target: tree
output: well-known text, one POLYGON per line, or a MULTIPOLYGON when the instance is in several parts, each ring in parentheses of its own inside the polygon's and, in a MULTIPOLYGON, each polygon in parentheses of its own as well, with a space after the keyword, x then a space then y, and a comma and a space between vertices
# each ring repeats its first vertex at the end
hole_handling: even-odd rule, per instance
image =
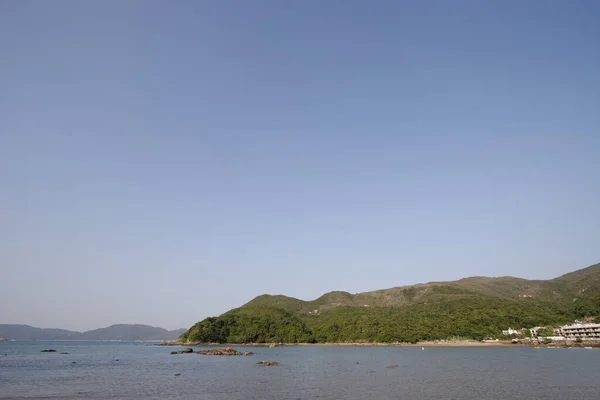
POLYGON ((542 328, 537 331, 537 335, 538 337, 542 337, 553 336, 554 334, 554 329, 551 327, 546 327, 542 328))

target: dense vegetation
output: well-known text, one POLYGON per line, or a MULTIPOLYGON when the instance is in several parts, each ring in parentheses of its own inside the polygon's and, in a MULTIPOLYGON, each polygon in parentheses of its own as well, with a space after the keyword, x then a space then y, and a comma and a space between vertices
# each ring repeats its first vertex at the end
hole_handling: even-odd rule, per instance
POLYGON ((454 337, 481 339, 498 336, 502 329, 510 326, 517 327, 542 325, 568 321, 568 317, 559 313, 533 305, 499 299, 464 298, 441 303, 417 305, 409 308, 364 308, 341 306, 318 315, 306 314, 299 317, 278 308, 250 307, 233 310, 217 318, 208 318, 195 325, 181 338, 185 341, 195 342, 242 343, 260 343, 281 342, 285 343, 338 342, 414 342, 428 340, 448 339, 454 337))
POLYGON ((421 285, 353 295, 345 292, 331 292, 310 303, 283 296, 260 296, 247 304, 217 317, 208 318, 196 324, 180 338, 186 342, 250 343, 371 342, 411 342, 448 339, 457 337, 479 339, 490 337, 500 337, 502 329, 563 324, 578 318, 600 315, 600 264, 550 281, 529 281, 513 278, 470 278, 455 282, 421 285))
POLYGON ((305 323, 296 316, 284 310, 276 308, 241 308, 233 310, 216 318, 208 318, 196 324, 181 336, 181 340, 192 342, 215 343, 262 343, 273 342, 296 343, 308 343, 314 341, 312 333, 307 327, 305 323))
POLYGON ((343 307, 314 317, 308 326, 312 327, 317 342, 340 342, 364 340, 371 342, 411 342, 448 339, 455 337, 481 339, 498 336, 505 327, 534 326, 540 324, 549 324, 557 321, 566 322, 566 318, 558 313, 524 302, 510 301, 499 299, 470 297, 442 302, 416 305, 409 308, 387 308, 363 309, 343 307))

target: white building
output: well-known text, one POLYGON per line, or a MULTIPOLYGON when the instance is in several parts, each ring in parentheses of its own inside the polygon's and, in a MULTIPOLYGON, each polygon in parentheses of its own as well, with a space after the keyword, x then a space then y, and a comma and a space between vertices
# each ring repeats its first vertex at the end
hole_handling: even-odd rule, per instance
POLYGON ((587 323, 585 324, 579 323, 575 324, 560 327, 560 335, 568 339, 596 339, 600 340, 600 324, 594 323, 587 323))
POLYGON ((510 335, 522 335, 526 333, 526 329, 524 328, 516 330, 509 328, 508 330, 504 330, 502 331, 503 335, 509 336, 510 335))

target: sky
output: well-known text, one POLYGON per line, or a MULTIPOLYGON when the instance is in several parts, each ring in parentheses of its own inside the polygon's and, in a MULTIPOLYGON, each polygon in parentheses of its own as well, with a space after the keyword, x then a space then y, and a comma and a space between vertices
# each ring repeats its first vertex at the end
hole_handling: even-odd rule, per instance
POLYGON ((186 328, 205 317, 218 315, 261 294, 283 294, 309 300, 333 290, 357 292, 472 276, 514 276, 546 280, 600 261, 600 2, 539 0, 457 1, 278 1, 207 0, 203 1, 84 1, 0 0, 0 322, 84 330, 120 323, 141 323, 173 329, 186 328))

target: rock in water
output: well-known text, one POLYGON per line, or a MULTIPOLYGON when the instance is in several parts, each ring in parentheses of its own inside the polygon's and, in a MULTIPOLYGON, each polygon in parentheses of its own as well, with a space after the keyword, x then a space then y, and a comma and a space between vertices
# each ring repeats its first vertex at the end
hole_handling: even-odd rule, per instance
POLYGON ((278 366, 279 364, 278 362, 272 361, 265 361, 263 362, 256 363, 266 366, 278 366))
POLYGON ((180 373, 175 373, 174 376, 179 376, 182 374, 180 373))
POLYGON ((177 351, 173 351, 169 353, 172 355, 174 355, 175 353, 175 355, 179 353, 177 351))
POLYGON ((229 356, 245 355, 248 356, 252 355, 255 353, 249 352, 243 352, 243 353, 229 347, 225 348, 209 350, 201 350, 196 352, 197 354, 204 355, 208 355, 229 356))
POLYGON ((52 349, 43 349, 45 350, 41 350, 41 352, 56 352, 56 350, 52 349))

